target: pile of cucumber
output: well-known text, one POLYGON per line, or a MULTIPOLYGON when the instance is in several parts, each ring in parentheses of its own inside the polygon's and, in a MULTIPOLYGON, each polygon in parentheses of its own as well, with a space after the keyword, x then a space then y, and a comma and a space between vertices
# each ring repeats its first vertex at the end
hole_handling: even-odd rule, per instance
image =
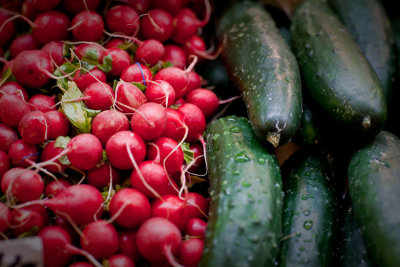
POLYGON ((205 133, 211 205, 201 266, 400 266, 400 130, 395 115, 398 108, 400 71, 394 32, 386 7, 378 0, 316 0, 288 1, 274 0, 289 16, 285 16, 283 11, 256 1, 233 1, 216 17, 216 33, 222 46, 221 60, 209 67, 205 75, 212 83, 214 78, 225 94, 241 95, 240 102, 209 123, 205 133), (292 149, 289 160, 282 160, 279 152, 289 145, 292 149), (213 69, 218 69, 218 75, 212 76, 213 69), (294 7, 287 6, 289 2, 297 3, 294 7))

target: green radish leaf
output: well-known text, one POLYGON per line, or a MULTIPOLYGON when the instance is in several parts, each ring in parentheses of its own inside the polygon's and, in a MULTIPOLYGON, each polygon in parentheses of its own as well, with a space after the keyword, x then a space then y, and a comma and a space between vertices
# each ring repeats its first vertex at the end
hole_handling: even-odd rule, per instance
POLYGON ((148 86, 146 86, 143 84, 136 82, 132 82, 132 84, 139 88, 141 91, 145 91, 147 87, 148 86))
POLYGON ((7 68, 7 69, 3 74, 0 82, 0 86, 1 86, 6 82, 12 81, 16 81, 15 77, 12 73, 12 69, 11 68, 7 68))
POLYGON ((181 145, 181 148, 184 154, 184 159, 186 164, 190 164, 194 159, 194 153, 190 148, 190 147, 189 143, 185 142, 184 141, 181 145))
POLYGON ((73 50, 74 47, 75 46, 69 43, 63 43, 63 57, 67 57, 67 58, 71 57, 71 49, 73 50))
POLYGON ((59 136, 55 141, 55 142, 54 146, 56 147, 65 149, 66 148, 68 144, 71 139, 71 137, 67 136, 59 136))
POLYGON ((112 59, 111 55, 108 55, 103 58, 103 64, 98 64, 97 67, 104 72, 106 72, 106 73, 110 71, 111 71, 112 67, 112 59))
POLYGON ((163 69, 170 67, 174 66, 173 65, 170 61, 167 61, 163 63, 162 68, 163 69))
MULTIPOLYGON (((53 74, 58 77, 61 77, 67 74, 69 74, 73 72, 77 69, 77 66, 72 63, 67 61, 67 62, 64 63, 55 70, 53 74)), ((57 82, 58 87, 65 91, 68 90, 68 78, 61 78, 63 79, 58 79, 57 82)))

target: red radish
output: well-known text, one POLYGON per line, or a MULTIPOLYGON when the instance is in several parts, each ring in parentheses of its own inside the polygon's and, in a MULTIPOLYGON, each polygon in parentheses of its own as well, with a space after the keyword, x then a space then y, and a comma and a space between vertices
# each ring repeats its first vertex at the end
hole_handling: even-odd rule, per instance
POLYGON ((24 0, 22 4, 21 11, 23 16, 27 17, 27 18, 32 20, 33 19, 40 13, 40 10, 36 9, 33 5, 33 2, 36 0, 24 0))
POLYGON ((41 49, 46 52, 49 56, 52 62, 57 66, 58 66, 62 65, 65 61, 64 54, 64 50, 63 43, 60 41, 51 41, 44 45, 41 49))
POLYGON ((66 248, 71 245, 71 238, 67 231, 61 227, 57 226, 48 226, 39 231, 38 236, 42 239, 43 247, 43 257, 45 266, 66 266, 71 259, 74 254, 66 248))
POLYGON ((188 92, 191 92, 193 90, 201 87, 203 81, 201 76, 194 71, 190 71, 187 76, 188 76, 189 83, 188 86, 188 92))
POLYGON ((17 141, 13 142, 9 148, 8 153, 12 165, 15 166, 27 167, 31 165, 30 162, 36 162, 36 161, 38 157, 38 151, 36 147, 36 146, 25 143, 23 140, 15 140, 17 141))
POLYGON ((151 0, 121 0, 119 1, 125 3, 130 6, 134 9, 140 14, 142 14, 146 12, 149 9, 151 0))
POLYGON ((175 29, 171 39, 175 42, 179 44, 184 44, 186 40, 187 40, 197 33, 198 28, 203 26, 206 25, 199 21, 196 15, 191 9, 187 8, 181 8, 174 18, 174 23, 175 29))
POLYGON ((177 253, 181 242, 181 234, 178 228, 172 223, 166 219, 159 217, 154 217, 149 219, 141 225, 137 233, 136 244, 141 254, 144 258, 150 262, 155 263, 160 263, 164 262, 168 260, 170 263, 174 261, 174 257, 177 253))
POLYGON ((163 61, 166 62, 168 61, 172 63, 173 66, 178 68, 183 69, 186 67, 187 63, 187 57, 185 51, 180 47, 176 45, 170 44, 166 45, 165 46, 165 52, 163 57, 162 58, 163 61))
POLYGON ((108 263, 110 267, 135 267, 135 265, 133 261, 128 257, 126 255, 120 254, 115 254, 109 258, 108 259, 108 263))
POLYGON ((5 45, 10 41, 11 41, 14 36, 16 31, 15 26, 15 22, 11 20, 11 21, 6 22, 10 17, 10 15, 4 11, 0 9, 0 46, 5 45))
POLYGON ((104 27, 104 23, 102 17, 96 12, 92 10, 86 11, 86 10, 80 12, 73 17, 71 25, 73 37, 78 41, 88 41, 95 42, 100 40, 103 35, 104 27))
POLYGON ((11 213, 7 205, 2 202, 0 202, 0 233, 4 233, 9 227, 10 224, 11 226, 11 213))
POLYGON ((62 0, 62 4, 65 9, 70 13, 75 14, 81 11, 88 10, 86 9, 92 10, 96 10, 99 5, 101 1, 99 0, 84 0, 86 1, 80 0, 62 0))
POLYGON ((192 151, 194 155, 193 154, 194 161, 191 165, 188 172, 197 173, 202 170, 203 167, 205 162, 203 150, 203 148, 200 144, 196 143, 192 143, 191 145, 190 143, 190 148, 192 151))
POLYGON ((88 184, 92 185, 100 190, 104 187, 108 187, 112 177, 112 185, 114 185, 119 184, 120 180, 120 173, 113 167, 108 163, 104 163, 99 166, 94 167, 94 168, 87 171, 87 178, 88 184))
POLYGON ((54 222, 54 224, 53 225, 61 227, 68 232, 69 236, 70 236, 73 243, 78 243, 80 238, 80 237, 78 233, 66 218, 60 217, 59 215, 55 215, 54 222))
POLYGON ((59 11, 54 11, 53 10, 49 11, 42 12, 34 19, 33 33, 32 31, 34 37, 37 42, 43 45, 51 41, 57 41, 66 40, 69 34, 68 29, 70 25, 70 20, 68 16, 63 13, 59 11))
POLYGON ((67 156, 72 165, 77 168, 81 170, 88 170, 94 168, 101 160, 103 156, 103 148, 101 143, 99 139, 95 136, 91 134, 79 134, 71 139, 66 148, 70 152, 68 152, 67 156))
POLYGON ((187 223, 185 231, 186 235, 188 235, 191 237, 199 238, 203 240, 204 240, 205 236, 205 232, 207 227, 207 222, 204 221, 204 220, 197 218, 190 218, 187 223))
POLYGON ((92 255, 97 259, 102 259, 107 258, 114 254, 118 250, 119 242, 118 238, 118 234, 114 226, 110 223, 106 221, 102 220, 98 220, 90 223, 83 230, 83 235, 80 240, 81 248, 86 251, 92 255))
POLYGON ((147 102, 140 106, 137 110, 132 116, 131 121, 131 126, 132 130, 136 133, 145 141, 154 140, 161 137, 166 127, 167 121, 167 116, 164 108, 159 104, 151 102, 147 102))
POLYGON ((153 76, 150 69, 146 66, 142 64, 133 64, 126 68, 125 68, 121 75, 121 80, 122 80, 126 82, 135 82, 145 84, 145 80, 146 81, 152 80, 153 76))
POLYGON ((79 89, 83 92, 91 83, 98 82, 106 82, 107 80, 106 74, 102 71, 96 67, 94 68, 88 72, 81 72, 80 70, 76 71, 73 79, 77 85, 79 89))
POLYGON ((53 197, 60 193, 60 192, 64 190, 68 187, 72 185, 73 184, 69 181, 64 179, 57 179, 59 180, 54 180, 48 183, 45 188, 44 193, 45 196, 48 197, 53 197))
POLYGON ((203 219, 207 217, 208 211, 209 206, 207 201, 204 196, 198 193, 194 192, 188 192, 186 196, 187 206, 186 208, 188 211, 190 218, 198 218, 203 219))
POLYGON ((18 126, 18 129, 23 141, 28 144, 37 145, 44 142, 48 137, 48 128, 49 126, 47 122, 46 117, 44 113, 40 111, 32 111, 25 114, 21 119, 18 126))
POLYGON ((162 9, 170 13, 171 14, 175 14, 181 10, 185 4, 183 0, 153 0, 152 3, 153 8, 162 9))
POLYGON ((0 45, 0 57, 3 57, 4 53, 4 51, 2 47, 0 45))
POLYGON ((153 145, 149 145, 148 150, 147 156, 149 160, 155 160, 159 153, 160 163, 165 166, 166 169, 169 174, 172 174, 181 170, 184 159, 183 151, 179 145, 176 141, 170 138, 166 137, 161 137, 153 142, 153 145))
POLYGON ((54 111, 49 111, 45 113, 45 114, 49 128, 48 129, 48 139, 50 140, 54 140, 58 137, 60 136, 64 136, 68 135, 69 129, 69 121, 65 115, 65 114, 60 111, 56 110, 54 111))
POLYGON ((182 97, 187 93, 188 89, 188 81, 187 72, 183 70, 176 67, 169 67, 159 71, 154 77, 154 80, 164 80, 171 84, 171 85, 174 89, 176 94, 176 98, 178 98, 182 97))
POLYGON ((14 141, 18 140, 18 137, 15 131, 7 126, 3 124, 0 123, 0 151, 8 152, 9 148, 14 141))
POLYGON ((41 11, 45 11, 54 9, 60 2, 60 0, 34 0, 33 3, 33 7, 41 11))
POLYGON ((207 89, 199 88, 189 92, 186 96, 186 100, 190 103, 194 104, 201 109, 201 110, 207 119, 208 118, 215 114, 218 108, 219 102, 219 100, 216 94, 212 91, 207 89))
POLYGON ((164 195, 162 199, 157 199, 152 202, 151 211, 151 217, 162 217, 167 219, 176 225, 181 232, 183 232, 189 219, 189 215, 187 210, 185 201, 174 195, 164 195))
POLYGON ((124 40, 119 38, 112 38, 112 39, 105 43, 104 46, 107 49, 116 48, 120 48, 120 45, 124 44, 124 40))
POLYGON ((186 267, 196 267, 199 265, 201 258, 203 250, 204 245, 204 241, 200 239, 194 238, 193 239, 185 240, 180 244, 178 255, 181 264, 186 267))
POLYGON ((216 59, 219 54, 220 54, 222 47, 221 45, 216 51, 214 51, 211 55, 206 49, 206 45, 204 39, 197 35, 193 35, 192 37, 187 40, 186 41, 184 45, 184 49, 186 53, 188 56, 193 55, 197 56, 201 59, 205 59, 212 60, 216 59))
POLYGON ((77 55, 79 59, 82 59, 84 57, 88 57, 88 53, 89 51, 97 55, 98 62, 100 62, 101 63, 104 57, 105 51, 104 47, 97 43, 83 43, 78 45, 77 45, 74 50, 75 54, 77 55))
POLYGON ((6 152, 0 150, 0 180, 4 173, 9 170, 10 166, 10 161, 6 152))
POLYGON ((10 127, 14 127, 18 126, 19 123, 22 118, 26 113, 30 112, 30 108, 29 104, 16 95, 12 95, 4 94, 0 99, 0 121, 4 124, 10 127))
POLYGON ((171 108, 167 108, 166 110, 167 116, 167 125, 165 130, 163 134, 163 136, 168 137, 178 142, 182 140, 184 137, 186 132, 187 127, 184 123, 184 119, 182 114, 176 110, 171 108))
POLYGON ((128 82, 124 82, 120 81, 117 85, 115 92, 116 104, 117 108, 121 110, 121 112, 129 114, 131 114, 138 108, 147 101, 147 99, 145 95, 139 88, 132 84, 128 82))
POLYGON ((122 33, 128 36, 132 36, 137 31, 139 15, 134 9, 127 5, 115 5, 110 8, 105 15, 105 22, 107 27, 111 32, 115 32, 122 33))
POLYGON ((40 206, 28 206, 28 207, 12 209, 11 212, 11 230, 14 236, 18 236, 29 231, 34 230, 39 231, 43 228, 49 224, 49 218, 47 212, 45 208, 40 206))
POLYGON ((129 54, 124 50, 120 48, 116 47, 112 48, 108 48, 105 52, 105 56, 110 56, 112 61, 111 66, 112 64, 112 67, 109 73, 110 75, 115 76, 120 76, 124 69, 125 69, 131 65, 131 60, 129 54))
POLYGON ((53 74, 53 65, 48 54, 41 50, 25 50, 18 54, 13 63, 13 73, 20 84, 24 86, 31 87, 40 87, 46 84, 50 80, 49 75, 53 74))
POLYGON ((145 144, 139 135, 133 132, 129 131, 119 131, 109 138, 106 144, 105 149, 109 160, 112 166, 118 169, 125 170, 133 169, 133 165, 129 157, 127 150, 127 146, 128 146, 133 155, 134 159, 138 163, 144 160, 146 153, 146 149, 145 144))
POLYGON ((110 137, 116 133, 120 131, 124 131, 129 130, 130 127, 128 118, 122 113, 116 110, 105 110, 100 113, 93 119, 92 124, 91 130, 92 134, 99 138, 99 139, 104 146, 110 137))
POLYGON ((173 104, 175 100, 175 91, 173 87, 167 82, 163 80, 154 80, 156 81, 149 82, 145 92, 145 94, 147 98, 150 102, 154 102, 160 104, 166 108, 173 104))
POLYGON ((200 109, 195 105, 190 103, 185 103, 177 108, 178 112, 181 112, 184 118, 184 122, 185 124, 189 129, 186 141, 191 142, 198 139, 204 131, 206 127, 206 120, 204 115, 200 109))
MULTIPOLYGON (((40 158, 41 162, 44 162, 49 161, 56 157, 64 151, 64 149, 60 147, 55 147, 55 141, 50 141, 44 148, 41 154, 40 158)), ((58 158, 52 162, 43 167, 51 172, 56 173, 58 173, 67 169, 69 165, 66 165, 62 164, 58 158)))
POLYGON ((138 164, 138 170, 135 169, 132 173, 130 179, 132 187, 140 191, 150 198, 154 198, 158 197, 157 194, 161 196, 167 195, 169 194, 176 195, 178 190, 177 186, 173 180, 170 180, 162 165, 153 161, 144 161, 138 164), (143 183, 143 179, 144 180, 146 184, 143 183))
POLYGON ((31 110, 34 111, 39 110, 37 111, 46 112, 56 110, 55 95, 51 96, 47 96, 42 94, 36 94, 29 99, 28 103, 31 104, 31 110))
POLYGON ((15 58, 19 53, 25 50, 32 50, 39 49, 39 45, 34 38, 32 34, 24 34, 15 38, 11 43, 9 48, 10 50, 10 54, 11 58, 15 58))
POLYGON ((75 262, 72 264, 68 266, 70 267, 93 267, 94 265, 88 262, 81 261, 79 262, 75 262))
POLYGON ((126 188, 120 190, 113 196, 109 205, 109 211, 112 217, 116 216, 115 223, 119 226, 128 229, 133 229, 139 226, 146 220, 150 217, 151 211, 151 206, 149 201, 147 197, 141 192, 135 189, 131 188, 126 188))
POLYGON ((23 99, 27 101, 28 99, 28 94, 26 90, 18 83, 13 81, 11 81, 4 83, 0 88, 0 99, 3 95, 4 94, 9 94, 16 95, 20 97, 22 96, 23 99))
POLYGON ((87 86, 83 93, 84 95, 84 101, 87 107, 91 109, 100 110, 108 110, 113 105, 114 99, 114 92, 112 88, 107 83, 101 82, 94 82, 87 86))
POLYGON ((135 262, 140 259, 140 255, 136 245, 136 231, 128 230, 124 230, 126 231, 119 231, 119 248, 118 253, 123 254, 127 256, 135 262))
POLYGON ((164 55, 165 54, 165 50, 164 46, 160 41, 153 39, 148 39, 140 44, 135 54, 135 57, 137 61, 143 64, 146 64, 153 65, 159 61, 164 55))
POLYGON ((153 9, 148 11, 146 16, 143 17, 140 22, 140 32, 145 39, 155 39, 161 42, 165 42, 172 36, 174 29, 173 22, 173 18, 167 11, 160 9, 153 9))

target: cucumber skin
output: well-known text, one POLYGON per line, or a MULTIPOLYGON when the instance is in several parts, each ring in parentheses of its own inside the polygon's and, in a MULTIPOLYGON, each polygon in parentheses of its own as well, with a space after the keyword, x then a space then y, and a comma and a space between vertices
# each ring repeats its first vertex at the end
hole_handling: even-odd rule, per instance
POLYGON ((321 155, 310 150, 305 150, 295 153, 283 167, 284 190, 285 194, 283 213, 283 236, 281 244, 280 259, 279 266, 332 266, 335 255, 336 217, 336 203, 334 197, 333 188, 329 177, 330 168, 326 160, 321 155), (312 223, 311 228, 307 230, 305 225, 312 223))
POLYGON ((352 139, 371 139, 384 127, 387 117, 387 107, 382 88, 376 74, 358 46, 328 4, 320 0, 305 0, 295 10, 291 27, 293 45, 305 83, 304 90, 318 110, 319 115, 325 118, 330 129, 352 139))
POLYGON ((210 193, 211 203, 203 253, 200 266, 273 266, 278 254, 279 240, 281 236, 282 226, 281 216, 282 212, 282 186, 280 170, 277 160, 274 154, 266 151, 254 134, 249 121, 243 117, 228 116, 215 121, 209 125, 206 131, 207 144, 206 149, 210 183, 210 193), (248 157, 248 161, 241 162, 238 158, 248 157))
POLYGON ((397 64, 396 49, 394 40, 394 36, 389 19, 382 5, 379 0, 329 0, 329 2, 341 20, 362 50, 376 73, 381 83, 387 103, 391 100, 393 95, 393 84, 396 73, 397 64))
POLYGON ((361 227, 366 244, 373 260, 381 266, 400 266, 400 160, 400 140, 397 136, 385 131, 381 131, 369 145, 353 154, 350 161, 348 169, 349 193, 352 200, 353 208, 356 217, 361 227))
POLYGON ((302 109, 302 97, 300 75, 296 59, 288 45, 279 32, 273 20, 269 14, 262 6, 255 3, 245 1, 236 4, 222 15, 217 27, 217 33, 223 44, 222 58, 229 74, 239 91, 246 105, 248 116, 257 137, 264 143, 270 142, 275 147, 291 140, 300 125, 302 109))

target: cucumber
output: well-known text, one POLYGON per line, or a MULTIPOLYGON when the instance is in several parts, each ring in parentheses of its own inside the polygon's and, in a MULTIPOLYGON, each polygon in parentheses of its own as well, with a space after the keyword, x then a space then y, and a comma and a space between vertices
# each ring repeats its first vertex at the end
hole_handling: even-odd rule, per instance
POLYGON ((337 220, 336 213, 336 205, 330 175, 330 168, 326 160, 320 155, 309 150, 301 150, 295 153, 283 167, 284 190, 285 194, 283 212, 283 237, 281 241, 280 259, 279 266, 328 266, 333 264, 333 260, 335 256, 335 240, 336 232, 335 221, 337 220))
POLYGON ((360 47, 376 73, 381 83, 387 102, 392 99, 393 93, 393 84, 396 73, 396 63, 397 58, 395 49, 394 36, 388 16, 385 10, 379 0, 329 0, 329 2, 341 20, 360 47))
POLYGON ((296 132, 300 124, 302 109, 302 103, 300 75, 296 59, 286 42, 280 34, 270 14, 259 4, 245 1, 233 4, 233 6, 223 13, 217 26, 217 34, 223 45, 221 56, 227 69, 228 73, 238 89, 246 105, 248 116, 257 137, 264 143, 270 143, 275 147, 290 141, 296 132))
POLYGON ((357 44, 326 2, 319 0, 305 0, 295 9, 291 27, 292 41, 305 84, 304 89, 314 107, 315 113, 323 117, 327 126, 333 131, 343 135, 343 139, 364 140, 370 140, 384 127, 387 116, 387 106, 379 79, 357 44))
POLYGON ((211 123, 206 130, 206 136, 207 144, 206 148, 210 185, 210 195, 211 199, 209 217, 206 233, 204 249, 200 266, 272 266, 276 260, 282 224, 281 218, 282 208, 282 184, 280 170, 275 154, 265 150, 254 134, 251 125, 245 117, 228 116, 217 120, 211 123))
POLYGON ((310 147, 315 146, 326 140, 325 134, 324 134, 323 130, 319 127, 315 117, 313 113, 306 103, 303 101, 303 111, 301 123, 298 131, 295 136, 294 140, 303 146, 310 147))
POLYGON ((349 193, 351 198, 355 215, 360 224, 364 239, 371 255, 375 262, 382 266, 400 266, 400 160, 400 139, 396 136, 386 131, 381 131, 370 144, 354 153, 351 158, 348 168, 349 193))

